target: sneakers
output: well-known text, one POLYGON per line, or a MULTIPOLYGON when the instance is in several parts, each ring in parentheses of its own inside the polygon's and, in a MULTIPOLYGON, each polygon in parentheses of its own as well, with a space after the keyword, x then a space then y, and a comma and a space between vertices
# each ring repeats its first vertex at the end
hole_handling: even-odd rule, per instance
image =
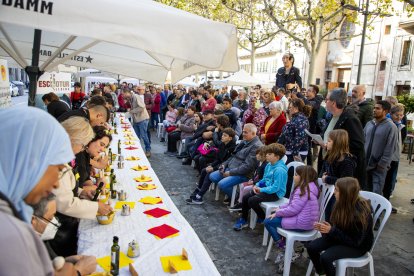
POLYGON ((235 231, 239 231, 243 229, 244 228, 248 227, 248 224, 246 220, 242 218, 239 218, 234 225, 233 228, 235 231))
POLYGON ((149 158, 151 157, 151 153, 152 152, 148 151, 146 152, 145 153, 146 157, 149 158))
POLYGON ((285 240, 282 238, 280 239, 276 242, 277 247, 281 249, 284 249, 285 247, 285 240))
POLYGON ((240 203, 235 204, 232 208, 231 206, 229 209, 230 212, 241 211, 242 209, 242 204, 240 203))
POLYGON ((275 264, 283 263, 284 261, 284 254, 285 254, 283 250, 281 253, 280 251, 277 255, 275 260, 275 264))
MULTIPOLYGON (((276 258, 275 263, 276 264, 278 264, 277 273, 279 274, 283 274, 284 266, 284 260, 285 256, 284 251, 283 252, 279 252, 276 258)), ((293 253, 291 261, 292 263, 296 261, 301 255, 300 253, 293 253)))
POLYGON ((194 198, 192 199, 190 198, 186 200, 186 203, 190 205, 200 205, 204 203, 202 199, 203 198, 197 199, 198 198, 194 198))
POLYGON ((161 138, 160 141, 162 143, 167 141, 163 138, 161 138))

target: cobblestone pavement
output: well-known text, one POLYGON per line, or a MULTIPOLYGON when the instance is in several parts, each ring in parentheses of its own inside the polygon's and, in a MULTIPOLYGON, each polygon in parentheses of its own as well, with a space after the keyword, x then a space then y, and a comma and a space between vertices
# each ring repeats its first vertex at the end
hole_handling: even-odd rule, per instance
MULTIPOLYGON (((276 275, 277 265, 273 263, 278 251, 273 250, 268 261, 264 260, 267 247, 261 245, 263 234, 263 225, 258 225, 253 231, 249 228, 239 232, 233 231, 232 226, 237 218, 237 214, 231 214, 222 202, 223 198, 222 193, 219 201, 214 200, 215 193, 209 191, 204 198, 205 203, 201 206, 187 205, 185 200, 195 188, 197 179, 197 172, 190 166, 181 165, 181 161, 174 157, 169 157, 162 153, 167 149, 153 133, 152 142, 152 154, 150 161, 161 182, 180 211, 194 229, 208 251, 219 271, 223 275, 276 275)), ((414 163, 409 165, 404 153, 401 159, 397 186, 391 201, 398 210, 398 214, 392 214, 374 250, 375 275, 414 275, 414 225, 413 221, 414 213, 414 205, 410 204, 410 199, 414 197, 414 163)), ((304 256, 291 265, 291 275, 305 275, 308 261, 304 256)), ((367 268, 355 269, 355 275, 368 275, 367 268)))

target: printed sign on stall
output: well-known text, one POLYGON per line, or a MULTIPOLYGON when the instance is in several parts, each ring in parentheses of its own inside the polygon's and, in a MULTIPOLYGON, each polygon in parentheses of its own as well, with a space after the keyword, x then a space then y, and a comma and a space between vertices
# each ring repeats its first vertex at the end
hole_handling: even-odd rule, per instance
POLYGON ((0 58, 0 108, 10 107, 11 106, 11 102, 10 87, 8 70, 7 61, 0 58))
POLYGON ((71 91, 71 75, 70 73, 54 72, 45 72, 45 73, 41 75, 37 83, 37 94, 46 94, 52 92, 56 94, 66 93, 70 93, 71 91))
POLYGON ((67 103, 70 107, 70 92, 72 91, 71 86, 71 73, 55 72, 46 72, 39 77, 37 84, 37 91, 35 99, 37 107, 47 109, 42 100, 42 95, 52 92, 54 93, 67 103))

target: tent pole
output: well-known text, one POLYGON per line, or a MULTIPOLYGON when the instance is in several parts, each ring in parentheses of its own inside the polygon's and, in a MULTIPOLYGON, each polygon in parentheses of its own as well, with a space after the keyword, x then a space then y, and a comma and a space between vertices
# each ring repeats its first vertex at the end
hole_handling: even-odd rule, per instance
POLYGON ((35 99, 37 87, 37 82, 39 77, 43 72, 40 71, 39 66, 39 59, 40 51, 41 37, 42 31, 38 29, 35 29, 34 34, 33 46, 32 53, 32 62, 31 66, 26 66, 25 70, 29 77, 29 94, 28 105, 31 106, 35 106, 35 99))

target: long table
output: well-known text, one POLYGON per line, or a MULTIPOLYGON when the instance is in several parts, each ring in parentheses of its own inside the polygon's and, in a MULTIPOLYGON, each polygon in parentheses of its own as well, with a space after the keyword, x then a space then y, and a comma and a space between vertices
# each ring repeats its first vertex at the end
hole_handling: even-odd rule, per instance
MULTIPOLYGON (((124 161, 124 169, 117 169, 115 161, 113 166, 117 180, 121 187, 116 186, 128 192, 127 200, 136 202, 130 216, 121 216, 121 211, 117 212, 113 222, 108 225, 101 225, 95 220, 81 220, 79 225, 78 242, 78 254, 93 255, 98 258, 110 255, 110 251, 113 236, 119 236, 121 252, 127 254, 128 243, 134 240, 138 241, 140 249, 140 256, 134 259, 133 266, 140 275, 163 275, 168 274, 162 268, 160 260, 161 256, 181 255, 182 248, 186 249, 192 269, 185 271, 179 271, 177 275, 220 275, 209 255, 195 232, 176 207, 168 195, 146 157, 138 139, 134 141, 136 150, 126 150, 124 133, 119 123, 119 113, 116 119, 118 123, 117 130, 119 135, 113 135, 111 147, 113 153, 117 153, 117 144, 120 139, 122 143, 122 154, 125 158, 131 156, 138 156, 140 161, 124 161), (159 240, 146 230, 163 224, 167 224, 179 230, 179 236, 159 240), (135 182, 132 178, 141 176, 141 174, 152 177, 152 183, 158 187, 154 190, 140 190, 136 188, 139 183, 135 182), (142 212, 157 207, 162 208, 172 212, 168 216, 157 218, 149 217, 142 212), (162 197, 163 203, 154 205, 145 205, 137 201, 146 196, 162 197), (135 171, 130 168, 138 165, 148 166, 150 170, 140 171, 135 171)), ((120 271, 120 275, 130 275, 128 267, 123 267, 120 271)), ((123 119, 129 126, 133 137, 137 138, 128 120, 123 119)), ((97 271, 104 271, 99 265, 97 271)), ((171 172, 171 178, 175 173, 171 172)))

